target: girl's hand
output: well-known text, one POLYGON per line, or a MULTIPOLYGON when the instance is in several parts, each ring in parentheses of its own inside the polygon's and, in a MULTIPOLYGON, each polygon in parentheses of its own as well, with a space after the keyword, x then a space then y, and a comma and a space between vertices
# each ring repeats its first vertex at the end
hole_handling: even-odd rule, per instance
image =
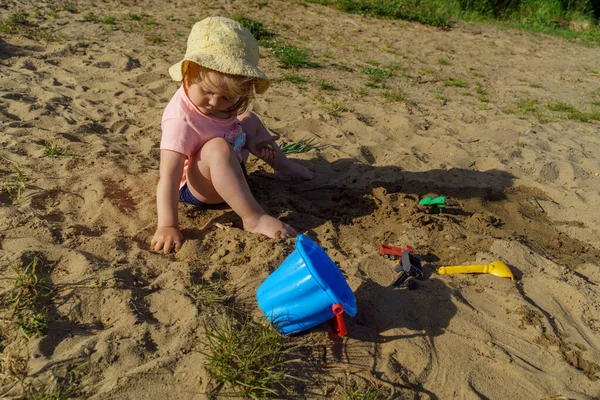
POLYGON ((258 137, 250 135, 247 135, 246 141, 246 145, 249 151, 254 155, 262 159, 267 162, 273 161, 275 157, 275 148, 273 142, 279 139, 281 137, 278 135, 266 137, 258 137))
POLYGON ((173 248, 175 252, 180 250, 183 240, 183 236, 177 227, 158 227, 152 239, 151 244, 151 249, 159 252, 162 250, 164 254, 168 254, 173 248))

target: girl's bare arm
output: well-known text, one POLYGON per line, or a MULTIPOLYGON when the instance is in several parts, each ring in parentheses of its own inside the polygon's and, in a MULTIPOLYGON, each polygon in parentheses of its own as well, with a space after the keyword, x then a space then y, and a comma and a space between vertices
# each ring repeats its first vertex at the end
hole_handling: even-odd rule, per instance
POLYGON ((150 246, 156 251, 162 251, 166 254, 170 252, 173 246, 176 252, 180 249, 183 239, 178 227, 178 212, 179 186, 185 160, 186 156, 180 153, 168 150, 161 150, 160 163, 160 177, 157 189, 157 205, 158 225, 150 246))

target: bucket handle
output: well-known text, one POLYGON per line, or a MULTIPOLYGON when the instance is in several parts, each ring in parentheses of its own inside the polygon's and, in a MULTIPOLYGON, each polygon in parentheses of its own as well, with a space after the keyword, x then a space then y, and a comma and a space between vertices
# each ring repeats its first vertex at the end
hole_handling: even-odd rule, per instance
POLYGON ((332 306, 332 310, 335 315, 336 319, 336 331, 339 337, 343 337, 347 334, 347 330, 345 322, 343 316, 344 309, 342 305, 340 304, 335 304, 332 306))

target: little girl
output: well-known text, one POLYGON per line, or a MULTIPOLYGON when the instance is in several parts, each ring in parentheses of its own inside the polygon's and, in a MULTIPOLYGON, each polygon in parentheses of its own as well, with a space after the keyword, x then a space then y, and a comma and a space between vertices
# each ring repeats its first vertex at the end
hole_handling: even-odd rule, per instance
POLYGON ((274 142, 279 136, 271 136, 256 115, 246 111, 255 94, 266 92, 270 81, 258 67, 259 51, 257 42, 249 31, 233 20, 219 17, 209 17, 195 24, 190 34, 184 59, 169 69, 171 77, 182 84, 165 109, 162 119, 162 137, 160 147, 160 177, 157 189, 158 226, 151 243, 152 250, 168 253, 181 247, 183 237, 178 227, 178 200, 203 208, 226 202, 242 219, 244 229, 271 237, 292 237, 297 234, 294 229, 266 213, 254 198, 248 186, 245 165, 248 151, 268 163, 278 173, 307 180, 312 179, 312 173, 304 167, 288 159, 274 142))

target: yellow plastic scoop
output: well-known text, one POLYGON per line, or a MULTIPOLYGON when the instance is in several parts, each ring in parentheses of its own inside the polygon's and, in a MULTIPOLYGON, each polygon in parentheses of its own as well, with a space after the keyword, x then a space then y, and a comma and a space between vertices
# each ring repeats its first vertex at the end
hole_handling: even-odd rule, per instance
POLYGON ((507 265, 501 261, 497 260, 487 264, 474 265, 462 266, 443 266, 438 268, 437 271, 440 274, 450 274, 473 273, 486 273, 494 275, 499 277, 514 279, 513 273, 507 265))

